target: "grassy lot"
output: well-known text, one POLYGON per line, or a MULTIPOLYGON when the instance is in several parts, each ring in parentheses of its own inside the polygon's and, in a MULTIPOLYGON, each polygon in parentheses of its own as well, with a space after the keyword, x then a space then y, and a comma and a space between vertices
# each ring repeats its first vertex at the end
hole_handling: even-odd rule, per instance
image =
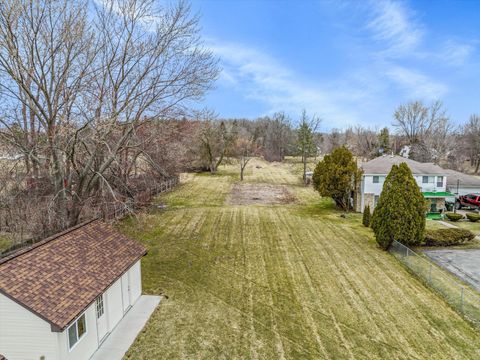
POLYGON ((320 198, 312 189, 301 186, 301 170, 296 163, 270 164, 256 159, 249 164, 245 182, 274 184, 287 187, 296 199, 292 204, 276 205, 226 205, 226 200, 238 177, 236 166, 223 167, 219 175, 188 175, 179 189, 161 197, 158 201, 167 205, 167 210, 154 212, 126 220, 120 226, 125 233, 140 240, 150 249, 142 263, 144 293, 167 295, 127 354, 126 359, 430 359, 472 359, 480 357, 480 335, 441 299, 417 280, 389 254, 377 248, 370 231, 362 226, 358 213, 341 217, 329 200, 320 198))
POLYGON ((437 229, 447 229, 448 227, 444 225, 440 222, 436 220, 432 220, 428 219, 426 221, 426 229, 436 230, 437 229))
POLYGON ((7 237, 0 234, 0 252, 4 250, 5 250, 11 246, 11 240, 7 237))
POLYGON ((467 229, 471 231, 477 235, 480 235, 480 221, 476 222, 471 222, 467 220, 460 220, 462 221, 453 222, 452 224, 461 228, 467 229))

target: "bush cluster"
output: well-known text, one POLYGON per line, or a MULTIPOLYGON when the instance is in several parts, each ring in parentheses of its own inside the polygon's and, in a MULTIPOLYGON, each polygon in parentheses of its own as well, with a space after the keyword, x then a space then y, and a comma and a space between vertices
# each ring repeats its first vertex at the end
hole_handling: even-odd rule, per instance
POLYGON ((476 222, 480 220, 480 214, 474 213, 467 213, 466 216, 467 217, 469 221, 474 222, 476 222))
POLYGON ((362 222, 365 227, 369 227, 370 225, 371 214, 370 207, 368 204, 367 206, 365 206, 363 214, 362 222))
POLYGON ((445 214, 447 218, 451 221, 455 222, 458 221, 463 218, 463 215, 458 213, 455 213, 449 212, 445 214))
POLYGON ((463 244, 470 241, 474 239, 475 234, 470 231, 465 229, 453 228, 444 229, 428 230, 425 231, 425 237, 424 244, 428 246, 447 246, 463 244))

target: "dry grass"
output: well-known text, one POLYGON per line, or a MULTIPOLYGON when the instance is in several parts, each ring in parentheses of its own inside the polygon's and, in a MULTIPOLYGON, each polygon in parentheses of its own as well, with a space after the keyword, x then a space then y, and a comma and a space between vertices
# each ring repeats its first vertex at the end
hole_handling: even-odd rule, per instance
POLYGON ((467 220, 462 220, 453 223, 454 225, 464 229, 467 229, 471 231, 477 235, 480 235, 480 221, 475 222, 471 222, 467 220))
POLYGON ((138 239, 148 246, 149 253, 142 263, 144 293, 167 295, 127 354, 126 359, 438 359, 479 359, 480 335, 439 297, 417 280, 391 255, 377 248, 370 231, 362 226, 359 214, 350 214, 344 219, 333 208, 330 200, 319 198, 312 189, 303 187, 295 164, 269 164, 255 159, 248 169, 246 183, 284 184, 301 202, 281 206, 229 205, 224 202, 238 176, 234 167, 226 167, 216 176, 191 176, 178 190, 158 199, 169 206, 163 213, 150 213, 124 222, 121 227, 125 233, 138 239))
POLYGON ((227 204, 232 205, 265 205, 286 204, 294 202, 295 199, 285 186, 265 184, 235 184, 232 189, 230 194, 227 199, 227 204))

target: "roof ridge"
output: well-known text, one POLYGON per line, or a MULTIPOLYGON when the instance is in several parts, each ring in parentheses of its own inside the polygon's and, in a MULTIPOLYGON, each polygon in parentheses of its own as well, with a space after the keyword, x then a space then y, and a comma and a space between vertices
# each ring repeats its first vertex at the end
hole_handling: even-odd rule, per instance
POLYGON ((95 217, 95 218, 85 221, 79 224, 73 226, 62 231, 52 235, 31 245, 21 249, 15 250, 10 254, 0 259, 0 265, 1 265, 11 260, 27 253, 56 239, 71 232, 76 230, 93 222, 99 220, 99 217, 95 217))

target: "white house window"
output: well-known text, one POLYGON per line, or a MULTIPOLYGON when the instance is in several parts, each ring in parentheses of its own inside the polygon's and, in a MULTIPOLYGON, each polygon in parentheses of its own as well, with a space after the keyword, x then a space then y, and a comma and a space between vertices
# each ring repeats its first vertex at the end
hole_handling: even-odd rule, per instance
POLYGON ((96 314, 97 318, 100 318, 104 313, 104 308, 103 295, 101 295, 96 298, 96 314))
POLYGON ((379 199, 380 196, 378 195, 374 195, 374 207, 376 207, 378 203, 379 199))
POLYGON ((86 323, 85 314, 82 314, 68 329, 68 336, 69 348, 72 349, 75 345, 86 333, 86 323))
POLYGON ((443 187, 443 176, 437 176, 437 187, 443 187))
POLYGON ((384 181, 385 179, 385 177, 383 176, 373 176, 373 183, 379 183, 384 181))
POLYGON ((435 181, 435 177, 433 176, 423 176, 422 179, 422 183, 426 184, 430 183, 434 183, 435 181))

